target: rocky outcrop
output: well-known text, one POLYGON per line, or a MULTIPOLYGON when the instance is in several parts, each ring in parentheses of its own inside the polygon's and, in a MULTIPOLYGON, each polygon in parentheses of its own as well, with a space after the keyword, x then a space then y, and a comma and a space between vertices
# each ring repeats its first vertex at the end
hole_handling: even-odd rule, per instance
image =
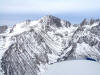
POLYGON ((40 70, 39 67, 39 65, 48 63, 47 51, 45 51, 49 49, 45 49, 42 45, 43 44, 38 45, 36 45, 40 43, 43 41, 38 41, 42 39, 42 37, 37 34, 33 31, 29 32, 25 32, 20 35, 10 38, 15 41, 14 42, 8 49, 5 53, 2 59, 2 67, 5 72, 5 74, 3 75, 37 75, 40 70))
POLYGON ((96 35, 100 36, 100 23, 96 26, 92 27, 91 32, 92 33, 96 35))
POLYGON ((48 16, 44 16, 44 17, 40 19, 40 23, 41 23, 47 26, 52 26, 56 27, 54 26, 58 27, 62 27, 62 25, 65 25, 66 27, 70 27, 71 23, 68 21, 64 21, 56 17, 55 17, 51 15, 46 15, 48 16), (64 22, 62 23, 61 24, 62 21, 64 22))
POLYGON ((100 22, 100 19, 96 19, 90 18, 92 19, 85 19, 80 23, 81 27, 83 25, 91 25, 97 22, 100 22))
POLYGON ((6 26, 0 26, 0 34, 5 32, 6 31, 8 27, 6 26))

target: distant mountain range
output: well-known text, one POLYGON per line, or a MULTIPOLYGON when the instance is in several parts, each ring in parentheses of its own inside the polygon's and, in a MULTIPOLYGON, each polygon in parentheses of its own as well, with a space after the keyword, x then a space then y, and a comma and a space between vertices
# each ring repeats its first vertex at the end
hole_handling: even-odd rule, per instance
POLYGON ((68 60, 78 60, 83 59, 95 61, 99 62, 100 60, 100 19, 93 19, 87 20, 89 19, 85 19, 79 24, 71 24, 71 22, 63 20, 60 19, 51 15, 47 15, 38 20, 33 21, 29 20, 17 24, 12 27, 6 26, 0 26, 0 61, 1 65, 0 69, 1 75, 39 75, 40 72, 42 72, 46 65, 47 65, 63 61, 68 60))

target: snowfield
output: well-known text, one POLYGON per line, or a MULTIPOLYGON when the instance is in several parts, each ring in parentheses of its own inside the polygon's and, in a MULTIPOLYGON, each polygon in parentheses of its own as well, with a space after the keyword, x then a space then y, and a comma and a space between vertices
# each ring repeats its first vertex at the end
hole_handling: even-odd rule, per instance
POLYGON ((51 65, 50 64, 47 71, 46 69, 46 72, 41 75, 100 75, 100 63, 92 61, 82 60, 74 60, 72 61, 66 61, 58 63, 51 65))

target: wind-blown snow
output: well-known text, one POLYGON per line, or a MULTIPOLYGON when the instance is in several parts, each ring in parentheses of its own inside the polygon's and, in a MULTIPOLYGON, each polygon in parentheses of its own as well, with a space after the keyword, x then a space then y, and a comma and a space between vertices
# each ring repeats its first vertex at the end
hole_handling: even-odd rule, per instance
POLYGON ((38 22, 39 21, 26 22, 27 21, 20 23, 16 24, 13 30, 13 33, 9 34, 14 36, 15 35, 16 35, 20 34, 26 31, 30 30, 30 28, 36 26, 36 25, 38 22))
POLYGON ((67 61, 58 63, 51 65, 49 65, 48 70, 44 73, 41 75, 100 75, 100 63, 92 61, 82 60, 75 60, 71 61, 67 61))

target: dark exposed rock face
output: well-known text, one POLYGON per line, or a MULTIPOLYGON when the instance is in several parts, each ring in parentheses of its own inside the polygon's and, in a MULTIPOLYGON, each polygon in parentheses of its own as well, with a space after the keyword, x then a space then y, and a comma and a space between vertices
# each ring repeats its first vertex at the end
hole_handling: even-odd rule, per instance
POLYGON ((83 25, 91 25, 97 22, 100 22, 100 19, 92 19, 92 17, 89 21, 89 19, 84 19, 81 23, 80 25, 82 26, 83 25))
MULTIPOLYGON (((51 26, 62 27, 61 21, 62 20, 58 18, 50 15, 43 17, 40 21, 40 23, 42 23, 48 26, 51 26)), ((68 21, 65 21, 65 26, 68 27, 72 24, 68 21)))
POLYGON ((71 23, 69 21, 65 21, 65 25, 67 28, 71 26, 71 23))
POLYGON ((82 36, 84 37, 80 37, 78 41, 78 43, 79 43, 86 42, 84 43, 91 45, 89 46, 93 46, 97 44, 98 42, 99 41, 92 37, 82 36))
POLYGON ((0 26, 0 33, 4 33, 8 27, 6 26, 0 26))
POLYGON ((46 25, 53 25, 59 27, 61 27, 62 26, 60 22, 61 20, 60 19, 50 15, 43 17, 40 21, 40 23, 42 23, 46 25))
POLYGON ((87 19, 84 19, 80 25, 88 25, 89 23, 87 19))
POLYGON ((100 23, 96 26, 92 27, 91 32, 96 35, 100 36, 100 23))

